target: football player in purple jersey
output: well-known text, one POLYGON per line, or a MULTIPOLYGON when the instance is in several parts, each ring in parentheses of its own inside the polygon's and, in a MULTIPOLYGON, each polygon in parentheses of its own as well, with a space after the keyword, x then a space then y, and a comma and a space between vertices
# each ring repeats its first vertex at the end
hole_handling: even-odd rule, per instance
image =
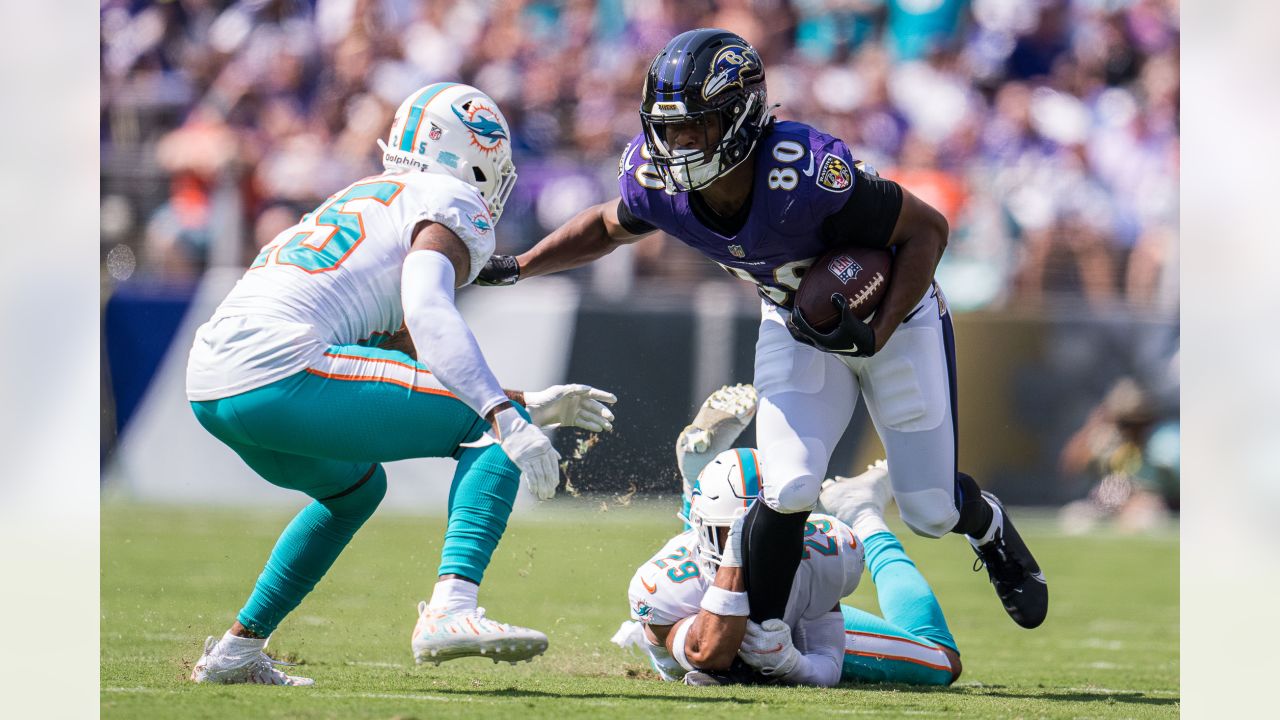
POLYGON ((756 284, 762 299, 762 318, 756 350, 754 383, 760 395, 757 429, 761 459, 769 478, 744 525, 744 552, 751 570, 745 580, 753 622, 781 618, 800 556, 806 518, 815 505, 831 454, 862 396, 887 453, 894 493, 904 522, 918 534, 938 538, 952 531, 969 537, 1005 609, 1020 626, 1034 629, 1047 616, 1048 594, 1043 574, 998 499, 957 468, 956 383, 952 321, 933 275, 947 242, 948 223, 940 213, 898 185, 861 166, 842 141, 802 123, 775 120, 767 103, 764 66, 757 52, 742 37, 720 29, 699 29, 679 34, 656 56, 647 72, 640 115, 643 132, 623 151, 619 166, 620 198, 584 210, 521 256, 494 256, 481 273, 478 284, 498 285, 581 266, 659 229, 693 247, 733 275, 756 284), (791 305, 803 271, 828 249, 851 246, 888 247, 894 254, 892 282, 876 313, 864 323, 836 296, 842 319, 831 332, 816 332, 791 305))

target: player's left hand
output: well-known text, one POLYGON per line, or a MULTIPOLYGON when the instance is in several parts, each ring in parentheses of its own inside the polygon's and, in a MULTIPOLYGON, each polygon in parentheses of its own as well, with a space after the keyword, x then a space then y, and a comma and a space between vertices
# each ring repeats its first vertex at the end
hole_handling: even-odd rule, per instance
POLYGON ((773 677, 782 677, 794 670, 800 659, 800 653, 794 646, 790 627, 782 619, 769 619, 760 625, 748 620, 746 632, 739 653, 745 663, 765 675, 773 677))
POLYGON ((869 324, 858 319, 848 305, 847 299, 841 294, 835 292, 831 298, 832 303, 840 310, 840 321, 831 331, 824 333, 813 328, 798 310, 793 310, 786 323, 787 329, 796 340, 826 352, 857 357, 871 357, 876 351, 876 339, 874 330, 869 324))
POLYGON ((611 431, 614 415, 605 403, 613 404, 618 400, 614 394, 583 384, 554 385, 541 391, 525 392, 524 397, 525 405, 534 424, 543 429, 553 429, 562 425, 577 427, 594 432, 611 431))

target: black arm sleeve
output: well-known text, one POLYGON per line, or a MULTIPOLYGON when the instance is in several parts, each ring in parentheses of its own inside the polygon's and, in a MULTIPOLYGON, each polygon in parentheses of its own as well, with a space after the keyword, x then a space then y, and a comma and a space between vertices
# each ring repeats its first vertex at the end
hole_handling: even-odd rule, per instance
POLYGON ((629 209, 624 201, 620 198, 618 202, 617 213, 620 225, 629 232, 634 235, 642 235, 654 231, 657 227, 635 216, 629 209))
POLYGON ((898 183, 855 169, 855 181, 849 198, 843 207, 825 219, 822 226, 823 238, 831 246, 888 247, 902 207, 902 191, 898 183))

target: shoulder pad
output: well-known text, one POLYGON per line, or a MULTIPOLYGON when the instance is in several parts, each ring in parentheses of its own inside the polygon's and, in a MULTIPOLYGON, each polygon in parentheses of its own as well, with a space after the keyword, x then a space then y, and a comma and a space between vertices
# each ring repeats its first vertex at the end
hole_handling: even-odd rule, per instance
POLYGON ((465 283, 472 283, 495 249, 494 224, 487 205, 475 187, 456 178, 442 174, 411 171, 394 175, 396 180, 405 184, 407 199, 410 204, 406 210, 405 221, 409 232, 420 222, 424 220, 441 223, 464 242, 470 254, 470 274, 465 283))

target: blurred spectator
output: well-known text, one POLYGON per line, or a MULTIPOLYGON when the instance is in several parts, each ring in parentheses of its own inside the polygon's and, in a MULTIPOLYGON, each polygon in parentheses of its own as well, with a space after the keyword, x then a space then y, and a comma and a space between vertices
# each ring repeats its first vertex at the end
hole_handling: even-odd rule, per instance
MULTIPOLYGON (((499 100, 513 126, 520 180, 499 240, 501 251, 517 251, 544 234, 575 205, 612 196, 617 153, 640 130, 636 112, 644 72, 654 53, 675 33, 696 26, 726 26, 756 44, 768 66, 770 97, 782 118, 806 121, 847 140, 857 156, 940 207, 953 226, 953 243, 939 271, 957 308, 1049 301, 1058 294, 1082 295, 1099 308, 1122 299, 1141 309, 1176 310, 1179 64, 1177 0, 720 0, 102 0, 101 15, 103 186, 133 211, 113 216, 112 243, 133 251, 140 273, 195 278, 209 263, 244 262, 286 215, 307 211, 336 188, 381 168, 376 145, 400 100, 418 86, 447 78, 475 84, 499 100), (237 217, 223 221, 223 202, 237 217)), ((667 239, 656 238, 637 248, 630 270, 642 279, 723 280, 715 266, 682 256, 667 239)))
POLYGON ((1103 520, 1113 520, 1118 529, 1135 532, 1154 528, 1179 509, 1180 454, 1179 423, 1176 411, 1162 410, 1156 396, 1131 377, 1124 377, 1115 383, 1102 402, 1064 447, 1059 461, 1064 477, 1087 473, 1094 483, 1086 498, 1069 504, 1061 510, 1060 517, 1064 530, 1074 533, 1086 533, 1103 520))

